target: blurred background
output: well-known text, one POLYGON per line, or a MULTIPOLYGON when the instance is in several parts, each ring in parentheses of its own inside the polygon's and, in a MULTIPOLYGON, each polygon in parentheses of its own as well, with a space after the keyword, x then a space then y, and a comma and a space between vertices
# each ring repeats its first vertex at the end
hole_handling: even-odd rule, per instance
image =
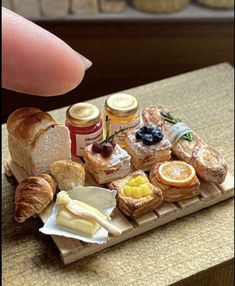
POLYGON ((7 90, 3 90, 2 95, 3 104, 2 111, 2 122, 5 122, 9 114, 16 109, 25 105, 37 107, 46 111, 101 96, 118 91, 176 75, 226 61, 234 66, 234 0, 132 0, 128 1, 120 0, 3 0, 2 5, 29 19, 58 36, 73 48, 93 61, 93 67, 87 71, 84 80, 81 85, 69 93, 55 98, 36 97, 17 93, 7 90))

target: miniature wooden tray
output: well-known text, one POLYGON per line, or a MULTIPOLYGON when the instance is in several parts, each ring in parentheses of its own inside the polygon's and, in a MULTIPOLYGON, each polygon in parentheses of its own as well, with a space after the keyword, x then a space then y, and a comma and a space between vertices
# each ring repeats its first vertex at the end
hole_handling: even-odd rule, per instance
MULTIPOLYGON (((102 250, 150 230, 200 210, 210 206, 234 196, 234 177, 229 173, 228 173, 224 182, 218 186, 207 182, 201 181, 201 194, 193 198, 180 201, 176 203, 165 203, 154 211, 136 220, 129 220, 116 208, 112 215, 112 223, 118 227, 123 232, 121 236, 115 237, 110 236, 106 244, 92 244, 69 238, 64 238, 66 237, 52 235, 52 238, 59 249, 62 260, 64 264, 68 264, 78 260, 84 257, 102 250)), ((5 170, 6 175, 15 177, 18 182, 20 182, 29 176, 27 174, 24 170, 11 160, 6 163, 5 170)), ((51 212, 53 204, 52 202, 40 215, 41 220, 45 223, 51 212)), ((86 175, 86 185, 92 185, 97 186, 97 184, 88 172, 86 175)))

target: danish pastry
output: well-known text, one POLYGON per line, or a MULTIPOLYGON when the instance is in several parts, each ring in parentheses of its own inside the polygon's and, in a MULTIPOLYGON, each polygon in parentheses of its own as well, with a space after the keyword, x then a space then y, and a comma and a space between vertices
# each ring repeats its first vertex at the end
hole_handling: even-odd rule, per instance
POLYGON ((182 161, 170 161, 168 162, 163 162, 154 164, 154 165, 150 171, 149 178, 152 184, 157 187, 161 189, 163 194, 164 200, 167 202, 177 202, 177 201, 193 197, 200 193, 199 186, 200 188, 200 183, 196 175, 194 168, 190 165, 182 161))
POLYGON ((113 189, 117 190, 117 204, 119 208, 123 213, 129 217, 136 218, 140 217, 152 211, 158 207, 163 201, 162 191, 157 187, 153 186, 149 181, 146 175, 142 170, 138 170, 119 180, 112 182, 109 187, 113 189))
POLYGON ((172 145, 172 152, 177 158, 186 162, 194 167, 199 177, 200 177, 207 181, 217 184, 221 184, 225 179, 227 172, 227 164, 223 156, 217 151, 206 143, 201 140, 197 134, 193 131, 184 123, 180 119, 175 117, 173 113, 166 108, 161 106, 153 106, 146 107, 143 111, 143 120, 145 124, 151 124, 157 126, 163 130, 167 138, 171 141, 172 145))

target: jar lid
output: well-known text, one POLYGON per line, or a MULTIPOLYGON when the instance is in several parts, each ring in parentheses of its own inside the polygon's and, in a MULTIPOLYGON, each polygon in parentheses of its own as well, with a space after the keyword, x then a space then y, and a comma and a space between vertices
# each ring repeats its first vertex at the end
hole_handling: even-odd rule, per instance
POLYGON ((78 127, 86 127, 97 124, 101 119, 101 115, 99 109, 95 106, 89 103, 76 103, 78 104, 71 105, 68 109, 66 113, 66 116, 69 122, 74 125, 78 127))
POLYGON ((126 117, 131 115, 138 111, 139 107, 138 102, 134 96, 128 94, 120 93, 116 93, 118 94, 114 94, 108 97, 105 103, 105 107, 107 111, 114 115, 121 117, 126 117))

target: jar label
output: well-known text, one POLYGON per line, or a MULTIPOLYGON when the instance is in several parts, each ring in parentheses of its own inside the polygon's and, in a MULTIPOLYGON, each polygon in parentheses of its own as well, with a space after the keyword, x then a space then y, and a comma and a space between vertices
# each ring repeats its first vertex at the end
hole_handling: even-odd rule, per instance
POLYGON ((76 134, 76 155, 78 156, 82 156, 83 152, 83 151, 85 147, 86 146, 95 142, 99 142, 103 140, 103 130, 101 129, 93 133, 88 135, 89 134, 76 134))
POLYGON ((117 132, 122 129, 126 129, 125 131, 121 132, 120 133, 116 135, 115 140, 119 145, 123 145, 125 139, 125 135, 126 131, 134 129, 139 128, 140 124, 140 120, 139 117, 136 121, 129 123, 124 123, 112 121, 111 122, 112 133, 117 132))

